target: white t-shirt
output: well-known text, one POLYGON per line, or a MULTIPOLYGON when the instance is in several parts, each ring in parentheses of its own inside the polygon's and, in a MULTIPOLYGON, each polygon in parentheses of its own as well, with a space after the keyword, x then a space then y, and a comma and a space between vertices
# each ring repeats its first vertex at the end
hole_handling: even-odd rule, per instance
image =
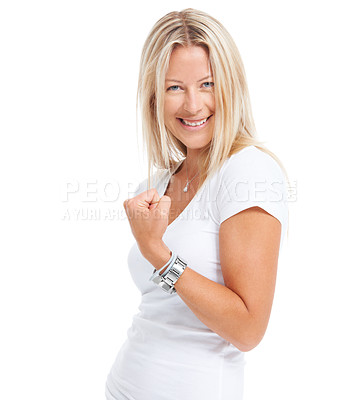
MULTIPOLYGON (((244 353, 203 324, 177 294, 168 294, 149 279, 155 269, 141 254, 135 242, 128 255, 128 264, 132 278, 142 295, 139 311, 133 318, 132 326, 127 331, 127 339, 121 348, 107 378, 106 391, 107 399, 154 400, 241 400, 243 395, 243 383, 244 353)), ((223 166, 200 189, 184 210, 168 227, 163 237, 166 246, 182 257, 192 269, 210 279, 224 285, 219 256, 219 228, 221 223, 231 216, 249 207, 259 206, 279 220, 282 224, 281 247, 287 230, 288 216, 286 179, 284 174, 276 161, 270 156, 254 146, 248 146, 226 160, 223 166)), ((170 174, 167 170, 158 173, 154 184, 160 196, 164 194, 169 182, 170 174)), ((147 180, 144 180, 137 189, 135 196, 147 189, 147 180)))

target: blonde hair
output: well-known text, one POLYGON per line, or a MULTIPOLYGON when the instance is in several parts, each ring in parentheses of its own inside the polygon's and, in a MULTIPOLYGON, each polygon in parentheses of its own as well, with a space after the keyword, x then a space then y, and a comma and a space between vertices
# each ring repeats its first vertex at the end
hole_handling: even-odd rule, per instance
POLYGON ((236 45, 229 33, 220 22, 206 13, 189 7, 179 12, 175 11, 167 14, 157 21, 150 32, 144 44, 141 56, 137 96, 137 112, 140 104, 143 138, 148 157, 148 190, 151 186, 151 179, 153 167, 174 171, 187 153, 186 146, 175 137, 164 124, 164 107, 165 77, 172 51, 178 46, 202 46, 207 50, 214 81, 215 105, 215 117, 213 137, 211 141, 205 148, 201 149, 198 159, 199 182, 198 189, 218 170, 229 157, 247 146, 253 145, 273 157, 282 169, 288 182, 288 176, 283 165, 277 156, 266 148, 257 138, 256 130, 252 114, 247 82, 243 63, 236 45))

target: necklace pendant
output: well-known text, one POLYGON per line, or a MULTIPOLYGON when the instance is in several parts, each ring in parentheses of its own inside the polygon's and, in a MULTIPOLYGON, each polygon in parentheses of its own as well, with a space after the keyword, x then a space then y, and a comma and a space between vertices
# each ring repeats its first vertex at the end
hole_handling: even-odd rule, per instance
POLYGON ((183 192, 187 192, 188 190, 188 184, 186 184, 185 189, 184 187, 183 192))

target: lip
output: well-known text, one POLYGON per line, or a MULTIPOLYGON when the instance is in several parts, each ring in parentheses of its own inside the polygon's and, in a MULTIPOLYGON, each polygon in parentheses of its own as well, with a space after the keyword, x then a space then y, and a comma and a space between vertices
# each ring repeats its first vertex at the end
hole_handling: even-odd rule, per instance
POLYGON ((202 120, 210 117, 211 116, 212 116, 211 114, 210 116, 205 116, 201 118, 197 119, 180 118, 178 119, 183 119, 189 122, 195 123, 198 122, 202 121, 202 120))
POLYGON ((213 114, 211 115, 198 120, 190 120, 186 119, 186 121, 193 122, 197 122, 201 121, 206 118, 208 118, 206 122, 203 124, 199 126, 189 126, 182 124, 181 119, 179 118, 177 118, 178 122, 183 129, 190 131, 195 131, 200 130, 206 127, 208 124, 213 114))

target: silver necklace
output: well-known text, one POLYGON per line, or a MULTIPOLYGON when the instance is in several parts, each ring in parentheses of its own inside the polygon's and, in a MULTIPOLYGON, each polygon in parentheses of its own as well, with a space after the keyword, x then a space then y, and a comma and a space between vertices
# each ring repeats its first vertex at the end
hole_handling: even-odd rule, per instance
POLYGON ((183 192, 187 192, 188 190, 189 185, 195 178, 198 174, 200 172, 196 172, 198 173, 189 181, 188 180, 188 173, 187 162, 186 164, 186 171, 187 179, 187 183, 183 190, 183 192))

